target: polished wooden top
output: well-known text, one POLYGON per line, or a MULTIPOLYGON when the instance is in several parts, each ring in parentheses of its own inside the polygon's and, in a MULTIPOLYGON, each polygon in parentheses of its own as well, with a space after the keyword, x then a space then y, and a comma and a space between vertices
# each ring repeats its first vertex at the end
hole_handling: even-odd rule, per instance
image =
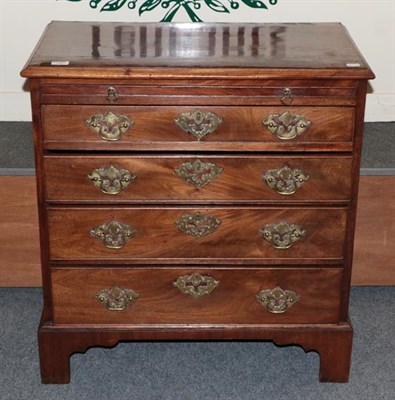
POLYGON ((149 77, 210 75, 233 76, 268 76, 272 78, 288 76, 292 68, 294 76, 303 76, 303 70, 309 70, 308 75, 312 76, 311 70, 315 69, 320 77, 351 77, 372 78, 373 74, 353 43, 344 27, 340 23, 268 24, 219 24, 183 23, 179 24, 84 22, 57 22, 49 24, 40 42, 22 73, 26 77, 84 77, 88 75, 100 78, 125 78, 132 76, 149 77))

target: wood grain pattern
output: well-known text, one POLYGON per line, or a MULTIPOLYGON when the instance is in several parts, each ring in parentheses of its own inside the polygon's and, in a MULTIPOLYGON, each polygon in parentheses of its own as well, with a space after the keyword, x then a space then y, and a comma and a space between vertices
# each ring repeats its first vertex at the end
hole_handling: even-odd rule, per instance
MULTIPOLYGON (((395 285, 395 270, 393 262, 395 258, 395 249, 387 238, 395 237, 395 228, 393 224, 394 204, 395 176, 361 176, 360 185, 352 280, 352 284, 356 286, 363 285, 395 285), (373 238, 371 232, 375 232, 373 238), (386 190, 382 191, 383 186, 386 190)), ((20 243, 12 236, 2 235, 0 239, 1 261, 0 287, 34 287, 41 286, 41 275, 39 251, 37 212, 37 202, 35 192, 35 178, 31 176, 12 177, 2 176, 0 180, 0 205, 7 217, 3 231, 16 224, 18 234, 24 233, 25 239, 20 243), (13 184, 18 181, 18 185, 13 184), (26 189, 21 191, 21 187, 26 189), (26 206, 26 212, 23 211, 26 206)))
POLYGON ((331 150, 342 150, 344 145, 351 144, 353 125, 353 108, 287 107, 220 107, 206 106, 202 110, 212 112, 223 118, 223 122, 215 132, 208 134, 199 141, 192 135, 183 131, 173 122, 180 113, 194 111, 196 107, 126 107, 118 106, 114 109, 109 106, 49 106, 43 106, 44 146, 49 149, 58 149, 147 150, 159 149, 163 151, 190 150, 239 150, 243 149, 285 151, 294 149, 301 151, 310 145, 320 145, 331 150), (312 122, 312 126, 303 134, 291 140, 281 140, 268 131, 261 121, 271 114, 281 114, 287 111, 303 116, 312 122), (102 139, 84 123, 94 115, 105 114, 110 110, 134 121, 134 125, 123 136, 118 142, 109 142, 102 139))
POLYGON ((156 208, 141 207, 131 208, 54 208, 48 210, 50 254, 52 260, 115 260, 127 262, 142 261, 153 263, 178 262, 194 263, 199 262, 213 262, 226 263, 230 261, 268 263, 294 262, 299 263, 311 263, 320 261, 333 262, 342 260, 347 210, 343 208, 298 208, 218 207, 193 208, 189 207, 177 208, 164 207, 156 208), (277 250, 260 235, 259 231, 265 224, 278 223, 282 221, 300 225, 306 232, 306 236, 288 249, 277 250), (107 248, 100 240, 90 235, 90 229, 113 220, 130 225, 136 229, 137 233, 123 248, 116 250, 107 248), (182 217, 196 212, 214 217, 223 222, 214 232, 200 239, 180 231, 174 223, 182 217))
POLYGON ((18 286, 22 287, 31 286, 41 286, 41 275, 40 256, 38 232, 38 222, 35 178, 28 176, 0 176, 0 207, 1 211, 0 226, 0 286, 18 286))
POLYGON ((126 155, 115 154, 110 156, 82 156, 54 155, 46 156, 44 160, 47 200, 51 202, 101 203, 162 202, 186 203, 201 202, 256 202, 295 203, 299 201, 309 202, 336 201, 348 202, 351 195, 351 156, 328 157, 324 156, 287 156, 285 160, 283 156, 248 156, 166 155, 153 156, 132 154, 126 155), (108 166, 113 165, 119 169, 127 169, 137 177, 130 185, 117 195, 109 195, 104 193, 86 177, 94 169, 108 166), (267 185, 262 177, 268 170, 279 169, 285 166, 301 170, 310 177, 293 195, 281 195, 267 185), (192 184, 186 182, 175 173, 175 169, 184 163, 192 163, 197 160, 214 164, 223 169, 222 173, 210 183, 199 189, 192 184))
POLYGON ((357 215, 357 221, 355 237, 355 247, 353 263, 352 281, 353 285, 395 285, 395 246, 393 245, 395 238, 395 176, 362 176, 360 179, 359 200, 357 215))
POLYGON ((53 269, 52 276, 54 294, 53 303, 55 324, 204 324, 248 324, 335 323, 339 318, 339 295, 342 270, 338 269, 244 269, 240 270, 230 269, 202 269, 196 266, 196 269, 125 269, 97 268, 53 269), (301 299, 281 315, 268 312, 257 300, 256 296, 262 289, 273 289, 277 286, 296 292, 301 299), (180 276, 188 275, 194 272, 210 276, 221 283, 209 294, 199 298, 194 298, 179 291, 172 283, 180 276), (122 311, 110 311, 94 297, 98 291, 104 288, 110 288, 114 285, 132 289, 139 294, 138 299, 129 307, 122 311))

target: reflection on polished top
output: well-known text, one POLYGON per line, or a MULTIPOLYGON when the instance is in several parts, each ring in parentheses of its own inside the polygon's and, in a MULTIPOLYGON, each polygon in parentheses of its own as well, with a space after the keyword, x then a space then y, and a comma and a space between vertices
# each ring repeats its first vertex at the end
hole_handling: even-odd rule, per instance
POLYGON ((325 69, 343 69, 346 76, 357 74, 365 77, 371 75, 369 68, 356 49, 343 26, 337 23, 309 24, 205 24, 198 23, 162 24, 155 23, 142 24, 78 22, 52 22, 48 27, 39 45, 23 73, 23 76, 45 76, 46 66, 49 75, 53 74, 52 69, 95 68, 133 67, 154 68, 248 68, 252 69, 261 68, 275 69, 292 68, 325 69))

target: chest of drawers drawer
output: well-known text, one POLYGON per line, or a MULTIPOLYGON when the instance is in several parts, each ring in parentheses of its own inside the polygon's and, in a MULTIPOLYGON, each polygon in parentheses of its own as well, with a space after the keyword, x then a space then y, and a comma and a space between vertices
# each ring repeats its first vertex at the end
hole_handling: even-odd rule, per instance
POLYGON ((48 201, 65 202, 117 203, 150 201, 155 202, 249 202, 344 201, 349 201, 351 197, 352 157, 347 155, 334 157, 320 156, 285 156, 255 155, 251 156, 235 155, 231 156, 215 155, 143 155, 137 154, 121 155, 116 153, 109 155, 98 155, 48 156, 43 159, 46 179, 46 197, 48 201))
POLYGON ((54 322, 61 324, 162 324, 165 320, 167 324, 229 324, 336 323, 339 316, 339 295, 342 271, 338 268, 324 269, 314 268, 308 269, 218 269, 214 268, 206 269, 140 269, 108 268, 104 269, 100 268, 58 268, 53 270, 54 308, 54 322))
POLYGON ((278 151, 316 149, 318 145, 332 151, 350 149, 352 144, 353 130, 353 117, 354 109, 350 107, 239 107, 227 106, 223 107, 213 106, 198 107, 166 106, 147 107, 139 106, 69 106, 45 105, 43 109, 44 146, 48 149, 103 150, 166 150, 170 151, 183 150, 209 150, 213 151, 226 150, 238 151, 245 150, 269 150, 278 151))
POLYGON ((254 262, 310 262, 322 259, 341 261, 343 257, 347 209, 341 208, 263 208, 234 206, 224 208, 218 207, 184 208, 164 207, 112 208, 52 208, 48 210, 48 222, 50 255, 53 260, 146 260, 152 263, 213 261, 225 263, 231 259, 254 262))
POLYGON ((374 76, 340 24, 215 25, 97 24, 56 22, 52 23, 22 74, 30 78, 36 155, 44 299, 44 311, 38 334, 43 382, 68 382, 70 354, 96 345, 111 346, 122 340, 214 339, 271 340, 279 344, 297 344, 321 354, 321 381, 347 381, 350 364, 352 327, 348 319, 348 309, 366 82, 374 76), (69 45, 67 66, 51 61, 63 59, 65 38, 72 32, 82 40, 69 45), (155 43, 155 58, 146 51, 148 43, 155 43), (128 43, 127 55, 123 54, 120 37, 128 43), (137 37, 145 51, 134 51, 137 37), (194 43, 193 53, 184 43, 194 43))

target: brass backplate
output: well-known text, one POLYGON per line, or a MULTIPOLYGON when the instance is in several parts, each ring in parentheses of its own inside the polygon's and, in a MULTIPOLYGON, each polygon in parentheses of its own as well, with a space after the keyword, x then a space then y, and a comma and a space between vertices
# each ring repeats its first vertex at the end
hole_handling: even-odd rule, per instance
POLYGON ((95 298, 104 304, 108 310, 113 311, 121 311, 125 309, 135 301, 139 297, 138 293, 131 289, 122 288, 115 285, 110 288, 105 288, 98 291, 95 298))
POLYGON ((175 168, 175 173, 182 179, 186 182, 194 186, 199 189, 212 182, 223 172, 223 168, 220 167, 213 163, 202 161, 198 159, 192 162, 186 162, 175 168))
POLYGON ((87 177, 92 182, 94 186, 99 188, 104 194, 114 195, 118 194, 129 186, 132 181, 137 177, 128 170, 121 168, 117 168, 112 165, 108 165, 110 166, 96 168, 89 173, 87 177))
POLYGON ((205 295, 209 294, 218 286, 220 282, 209 276, 205 276, 198 273, 194 273, 190 275, 186 275, 178 277, 176 281, 173 282, 173 285, 179 289, 183 293, 191 296, 195 298, 201 297, 205 295))
POLYGON ((294 194, 297 190, 303 186, 303 184, 309 180, 309 175, 300 169, 292 169, 286 165, 281 168, 277 169, 272 169, 267 171, 262 175, 262 179, 266 182, 267 185, 277 193, 281 195, 290 195, 294 194))
POLYGON ((120 249, 138 232, 135 228, 127 224, 122 223, 113 220, 108 223, 101 224, 93 228, 90 232, 91 236, 95 237, 102 241, 105 246, 110 249, 120 249))
POLYGON ((282 250, 288 249, 296 242, 303 238, 307 231, 300 226, 296 224, 290 224, 284 221, 277 223, 267 224, 263 226, 260 230, 262 237, 270 243, 274 248, 282 250))
POLYGON ((216 231, 216 229, 221 225, 222 221, 213 216, 201 214, 200 212, 196 212, 192 214, 187 214, 180 217, 175 223, 179 230, 183 232, 193 236, 198 239, 200 239, 216 231))
POLYGON ((186 133, 189 133, 196 137, 199 140, 208 134, 213 132, 220 126, 223 121, 223 119, 214 113, 208 111, 204 111, 197 109, 192 112, 185 112, 178 115, 174 120, 175 124, 186 133))
POLYGON ((288 290, 284 290, 279 287, 272 289, 265 289, 261 291, 256 297, 257 299, 269 312, 277 314, 284 313, 297 302, 299 301, 299 297, 294 291, 288 290))
POLYGON ((108 141, 117 141, 121 140, 123 134, 128 131, 128 129, 132 127, 135 122, 123 115, 118 115, 112 112, 113 111, 109 111, 105 114, 92 115, 90 119, 85 121, 85 123, 91 130, 99 135, 101 139, 108 141))
POLYGON ((307 131, 313 123, 303 116, 294 114, 288 111, 281 114, 272 114, 266 117, 262 122, 265 127, 274 135, 279 139, 284 140, 290 140, 295 138, 301 135, 307 131))

